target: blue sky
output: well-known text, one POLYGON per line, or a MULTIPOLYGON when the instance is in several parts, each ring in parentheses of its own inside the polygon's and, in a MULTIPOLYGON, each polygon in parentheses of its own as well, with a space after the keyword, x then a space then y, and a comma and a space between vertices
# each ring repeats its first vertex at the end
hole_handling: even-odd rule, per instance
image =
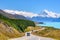
POLYGON ((0 9, 7 9, 16 10, 20 10, 30 12, 39 13, 45 9, 47 9, 47 10, 55 12, 60 13, 60 0, 0 0, 0 9))

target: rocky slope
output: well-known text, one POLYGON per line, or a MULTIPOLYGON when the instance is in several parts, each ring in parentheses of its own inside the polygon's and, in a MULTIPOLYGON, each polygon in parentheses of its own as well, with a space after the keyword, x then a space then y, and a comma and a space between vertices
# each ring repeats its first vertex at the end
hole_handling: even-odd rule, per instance
POLYGON ((11 38, 20 37, 21 35, 21 33, 19 31, 12 27, 8 25, 2 21, 0 19, 0 40, 6 40, 4 39, 8 40, 6 39, 11 38))

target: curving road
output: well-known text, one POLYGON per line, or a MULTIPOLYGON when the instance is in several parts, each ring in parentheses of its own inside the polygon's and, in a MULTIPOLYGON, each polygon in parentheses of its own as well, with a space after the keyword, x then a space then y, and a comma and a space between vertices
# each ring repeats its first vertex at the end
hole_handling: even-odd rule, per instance
MULTIPOLYGON (((25 34, 26 34, 25 36, 19 38, 9 39, 10 40, 55 40, 51 38, 42 37, 31 34, 31 30, 30 32, 26 32, 25 34), (28 33, 30 33, 30 36, 27 36, 27 34, 28 33)), ((41 30, 45 30, 43 29, 45 28, 41 29, 41 30)), ((38 31, 40 30, 35 30, 38 31)))
POLYGON ((26 36, 18 38, 10 39, 11 40, 55 40, 51 38, 42 37, 36 36, 31 34, 30 36, 26 36))

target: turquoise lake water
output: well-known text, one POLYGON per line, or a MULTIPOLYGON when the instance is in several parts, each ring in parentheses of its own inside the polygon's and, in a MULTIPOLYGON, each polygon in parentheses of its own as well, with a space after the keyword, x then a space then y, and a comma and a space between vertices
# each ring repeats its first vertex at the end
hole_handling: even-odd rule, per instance
POLYGON ((49 26, 53 27, 58 28, 60 29, 60 22, 42 22, 45 24, 36 24, 39 26, 49 26))

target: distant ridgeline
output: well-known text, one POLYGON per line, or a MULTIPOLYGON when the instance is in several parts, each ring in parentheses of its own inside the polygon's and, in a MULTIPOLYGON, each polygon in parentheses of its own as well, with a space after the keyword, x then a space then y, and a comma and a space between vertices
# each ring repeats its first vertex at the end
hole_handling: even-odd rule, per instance
MULTIPOLYGON (((35 26, 35 23, 33 21, 30 21, 30 20, 24 20, 24 19, 12 19, 5 16, 4 16, 4 14, 6 15, 5 13, 2 13, 3 12, 2 10, 0 11, 0 21, 2 21, 10 26, 13 27, 19 31, 21 32, 24 32, 24 31, 28 26, 33 26, 34 27, 35 26), (2 12, 1 11, 2 11, 2 12)), ((9 15, 8 16, 9 16, 9 15)))

